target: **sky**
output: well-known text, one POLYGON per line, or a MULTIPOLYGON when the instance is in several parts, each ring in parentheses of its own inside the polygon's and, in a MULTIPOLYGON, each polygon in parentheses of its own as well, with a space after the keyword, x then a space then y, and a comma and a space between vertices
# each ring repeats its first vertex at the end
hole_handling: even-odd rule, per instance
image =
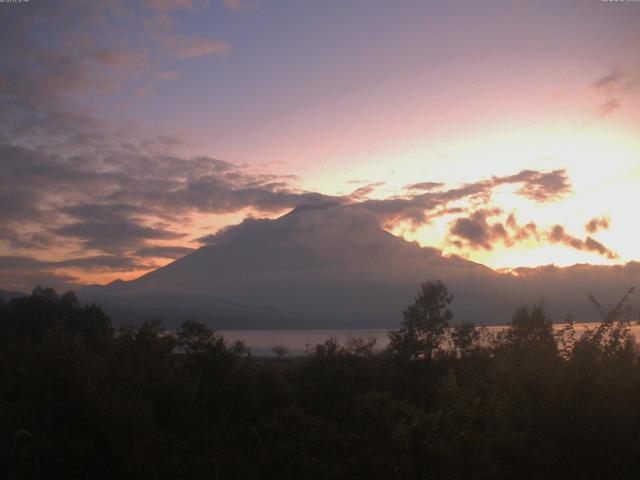
POLYGON ((640 186, 640 1, 389 1, 143 0, 43 1, 0 4, 0 288, 29 290, 38 283, 62 288, 133 278, 188 254, 220 230, 250 217, 276 218, 301 205, 325 201, 358 206, 375 214, 385 229, 408 240, 506 272, 549 265, 621 265, 640 260, 640 233, 634 201, 640 186))

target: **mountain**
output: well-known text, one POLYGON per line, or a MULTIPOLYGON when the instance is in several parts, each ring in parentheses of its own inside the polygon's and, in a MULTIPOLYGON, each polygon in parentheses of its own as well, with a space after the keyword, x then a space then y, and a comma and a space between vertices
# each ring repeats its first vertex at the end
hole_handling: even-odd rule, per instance
POLYGON ((15 298, 17 298, 27 296, 27 294, 21 292, 4 290, 0 289, 0 297, 3 301, 7 302, 15 298))
MULTIPOLYGON (((420 282, 431 279, 443 279, 455 296, 453 309, 456 320, 467 320, 482 324, 505 323, 519 305, 532 303, 545 296, 553 313, 561 317, 570 311, 584 316, 594 312, 584 309, 587 292, 595 288, 584 279, 592 278, 597 285, 604 277, 591 266, 564 269, 550 268, 521 271, 519 276, 500 274, 482 265, 457 257, 443 257, 439 250, 408 242, 385 231, 375 216, 356 207, 325 203, 298 208, 277 219, 248 219, 208 238, 209 244, 170 264, 131 281, 117 281, 105 286, 90 286, 78 292, 81 298, 100 302, 117 322, 135 323, 151 316, 161 317, 169 326, 189 317, 204 321, 216 328, 357 328, 392 327, 400 322, 403 310, 416 294, 420 282)), ((618 274, 608 285, 607 300, 625 292, 627 276, 618 274)), ((631 281, 639 280, 639 270, 631 268, 631 281)))

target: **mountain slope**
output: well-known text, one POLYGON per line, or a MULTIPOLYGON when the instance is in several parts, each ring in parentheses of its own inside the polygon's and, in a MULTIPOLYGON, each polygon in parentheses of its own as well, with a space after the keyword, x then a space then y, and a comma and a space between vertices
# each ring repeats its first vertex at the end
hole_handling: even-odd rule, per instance
POLYGON ((453 278, 459 275, 494 275, 490 269, 458 258, 443 258, 436 249, 424 248, 396 237, 383 230, 373 216, 365 212, 330 204, 311 208, 300 208, 275 220, 249 219, 216 235, 213 245, 203 247, 181 259, 132 281, 114 283, 104 287, 89 287, 81 291, 81 296, 112 305, 127 303, 141 311, 152 306, 156 313, 170 319, 188 314, 205 320, 219 327, 331 327, 386 326, 397 323, 403 308, 412 298, 420 282, 430 278, 453 278))
POLYGON ((484 266, 456 257, 443 257, 438 250, 408 242, 385 231, 374 216, 357 208, 326 204, 297 209, 275 220, 248 219, 213 236, 212 243, 168 265, 129 282, 118 281, 103 287, 91 286, 79 292, 82 298, 100 301, 117 320, 137 321, 155 314, 170 324, 191 317, 204 321, 216 328, 323 328, 391 327, 398 324, 403 310, 414 296, 421 281, 441 278, 455 295, 453 309, 457 320, 481 323, 505 323, 519 305, 533 303, 544 297, 553 314, 560 320, 570 310, 584 320, 594 320, 593 313, 585 302, 586 294, 592 290, 599 292, 606 285, 604 303, 612 301, 640 277, 640 271, 632 264, 617 269, 610 267, 575 266, 569 269, 545 268, 522 272, 521 276, 499 274, 484 266))
POLYGON ((3 301, 7 302, 15 298, 17 298, 27 296, 27 294, 20 292, 15 291, 1 290, 0 288, 0 297, 3 301))

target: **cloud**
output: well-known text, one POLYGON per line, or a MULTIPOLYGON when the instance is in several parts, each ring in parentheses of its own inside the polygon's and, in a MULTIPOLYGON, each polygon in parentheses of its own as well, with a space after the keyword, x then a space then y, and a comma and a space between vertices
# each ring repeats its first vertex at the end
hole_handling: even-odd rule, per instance
POLYGON ((234 265, 250 265, 258 269, 265 268, 264 273, 275 271, 297 271, 304 275, 312 276, 315 270, 336 269, 348 275, 351 268, 383 267, 392 270, 414 270, 419 267, 411 264, 409 252, 416 253, 428 261, 440 256, 439 250, 431 248, 424 248, 396 237, 383 230, 379 218, 356 203, 346 205, 333 202, 323 202, 299 207, 277 219, 247 218, 237 225, 232 225, 198 239, 205 247, 194 254, 202 259, 209 252, 220 252, 214 256, 219 267, 218 274, 222 271, 241 275, 242 268, 234 272, 234 265), (393 266, 387 262, 396 262, 393 266))
POLYGON ((59 289, 70 289, 79 287, 83 284, 78 277, 65 272, 65 269, 99 272, 127 272, 139 270, 147 270, 157 267, 153 265, 143 264, 134 259, 127 257, 105 255, 70 258, 58 261, 45 261, 27 256, 14 256, 6 255, 0 257, 0 285, 6 288, 11 288, 22 291, 29 291, 37 285, 52 286, 59 289))
POLYGON ((141 0, 142 5, 150 9, 161 12, 168 12, 172 10, 185 9, 191 9, 195 6, 193 0, 141 0))
POLYGON ((194 251, 195 249, 186 247, 176 246, 148 246, 150 247, 145 247, 135 252, 135 256, 140 257, 147 257, 168 258, 173 259, 180 258, 194 251))
POLYGON ((23 292, 29 292, 38 285, 49 286, 61 291, 72 290, 82 286, 80 279, 76 276, 60 273, 56 273, 52 271, 42 271, 38 269, 33 270, 23 266, 15 270, 0 270, 0 283, 3 287, 3 289, 12 290, 23 292))
POLYGON ((64 257, 66 250, 96 253, 85 260, 73 255, 59 262, 44 262, 18 265, 0 279, 6 287, 31 289, 37 281, 66 288, 77 287, 80 279, 67 274, 65 269, 90 272, 96 270, 116 272, 137 271, 150 268, 141 258, 177 258, 192 251, 188 246, 158 246, 153 243, 167 240, 188 242, 183 232, 191 212, 224 213, 250 208, 260 212, 275 212, 293 208, 304 203, 319 201, 329 197, 312 192, 300 191, 290 184, 292 177, 258 173, 214 158, 174 156, 166 152, 180 147, 181 142, 171 137, 139 140, 132 138, 121 145, 122 136, 96 130, 89 135, 69 135, 64 143, 55 148, 56 153, 45 153, 53 148, 46 144, 36 149, 0 143, 0 174, 3 179, 0 207, 0 239, 11 252, 45 257, 51 250, 64 257))
POLYGON ((205 38, 173 35, 164 39, 168 46, 169 45, 177 57, 182 58, 196 58, 208 55, 217 54, 224 55, 229 53, 231 46, 224 42, 205 38))
POLYGON ((56 229, 55 233, 61 236, 76 238, 80 240, 83 247, 87 249, 108 252, 123 252, 141 246, 148 240, 169 240, 182 238, 186 234, 141 225, 132 221, 122 219, 117 221, 92 221, 75 223, 56 229))
POLYGON ((510 247, 518 243, 530 240, 539 241, 541 237, 539 228, 533 221, 523 225, 519 225, 514 214, 510 213, 504 222, 499 221, 491 223, 487 219, 504 214, 501 209, 494 208, 492 209, 481 209, 473 212, 467 217, 461 217, 454 220, 450 225, 449 234, 454 238, 449 238, 449 243, 462 250, 466 248, 492 250, 498 242, 505 246, 510 247))
MULTIPOLYGON (((172 10, 185 9, 192 10, 209 4, 209 2, 196 2, 189 0, 147 0, 147 6, 156 12, 153 15, 143 19, 142 24, 148 35, 157 45, 161 45, 168 50, 173 56, 183 59, 192 59, 215 54, 223 55, 228 53, 231 49, 230 45, 220 40, 185 34, 177 33, 175 26, 174 17, 169 14, 172 10)), ((172 71, 155 73, 155 78, 165 80, 178 78, 178 72, 172 71)))
POLYGON ((90 137, 71 137, 57 155, 45 155, 46 148, 34 149, 0 144, 0 166, 4 187, 0 197, 7 197, 0 205, 4 226, 0 234, 9 240, 24 237, 23 229, 28 224, 37 229, 39 234, 64 236, 79 239, 83 246, 110 252, 115 249, 140 248, 140 242, 152 239, 179 238, 178 234, 167 228, 152 227, 151 223, 154 218, 180 223, 186 212, 229 213, 249 207, 262 212, 274 212, 329 198, 319 193, 301 191, 290 185, 290 178, 251 172, 227 162, 206 157, 185 157, 154 154, 155 149, 165 150, 176 142, 162 137, 157 142, 147 141, 134 147, 123 147, 96 133, 90 137), (73 151, 75 155, 64 155, 65 148, 73 151))
POLYGON ((528 170, 524 170, 515 175, 502 177, 493 177, 493 185, 514 184, 521 183, 522 185, 517 193, 525 197, 538 202, 544 202, 558 198, 572 191, 571 186, 565 170, 561 169, 548 172, 543 172, 528 170))
POLYGON ((415 227, 428 223, 434 213, 440 212, 451 203, 465 199, 479 204, 486 205, 490 203, 493 192, 498 186, 511 184, 519 186, 516 193, 529 199, 541 203, 555 200, 571 192, 571 186, 565 170, 557 170, 549 172, 544 172, 529 170, 524 170, 516 174, 507 176, 491 178, 453 188, 381 199, 364 200, 362 206, 377 214, 388 224, 407 221, 415 227))
POLYGON ((173 71, 164 71, 156 73, 155 77, 156 79, 165 80, 176 80, 180 78, 181 76, 179 72, 173 71))
MULTIPOLYGON (((563 169, 549 172, 526 170, 508 176, 483 178, 476 182, 450 187, 434 182, 416 182, 399 196, 372 199, 368 196, 383 182, 365 182, 350 195, 334 196, 299 188, 295 176, 275 175, 211 157, 187 155, 182 140, 168 136, 144 137, 131 125, 114 125, 95 116, 80 104, 79 96, 89 94, 107 95, 125 88, 133 94, 153 81, 179 79, 179 71, 159 69, 155 62, 158 53, 169 53, 177 57, 192 58, 229 52, 229 45, 219 40, 181 35, 170 12, 199 8, 204 2, 157 0, 144 1, 146 21, 126 2, 79 2, 76 9, 60 9, 49 2, 36 2, 27 15, 12 8, 12 19, 0 33, 0 39, 13 47, 0 50, 2 94, 0 100, 0 246, 6 253, 40 262, 22 265, 34 275, 55 274, 63 269, 142 269, 148 258, 176 258, 191 251, 192 240, 182 233, 193 227, 192 216, 226 214, 247 210, 256 215, 274 215, 295 209, 299 213, 312 205, 329 203, 364 212, 371 221, 388 226, 401 221, 419 227, 442 215, 460 216, 452 234, 475 248, 490 248, 497 240, 508 244, 533 233, 529 227, 510 227, 508 223, 492 222, 455 202, 468 202, 489 212, 493 193, 499 187, 511 184, 519 195, 536 202, 552 201, 572 191, 568 177, 563 169), (121 29, 100 28, 104 35, 92 35, 91 22, 104 22, 116 18, 121 29), (45 258, 54 251, 61 262, 46 262, 45 258)), ((199 241, 221 241, 217 234, 212 238, 205 236, 199 241)), ((597 249, 587 238, 583 248, 597 249)), ((233 8, 249 5, 243 2, 227 5, 233 8)))
POLYGON ((81 93, 107 93, 115 91, 123 84, 124 80, 147 72, 151 64, 146 45, 140 41, 138 30, 129 24, 130 15, 121 13, 117 8, 106 2, 68 2, 66 8, 64 3, 38 2, 27 9, 12 9, 5 20, 0 38, 5 45, 10 39, 11 47, 0 50, 4 80, 9 88, 3 92, 7 97, 3 103, 11 105, 10 115, 29 113, 23 110, 29 108, 50 114, 74 111, 86 111, 74 103, 70 104, 70 95, 81 93), (122 25, 117 35, 96 34, 90 19, 106 13, 114 16, 122 25))
POLYGON ((55 262, 40 262, 51 267, 75 268, 98 271, 116 271, 125 272, 133 270, 148 269, 154 268, 155 266, 138 262, 135 258, 113 255, 98 255, 96 256, 71 258, 55 262))
POLYGON ((451 234, 465 241, 472 249, 483 248, 490 251, 497 240, 504 240, 508 238, 508 234, 503 224, 498 222, 493 224, 487 223, 487 218, 503 213, 498 209, 490 211, 488 210, 480 210, 472 213, 469 218, 459 218, 454 221, 450 230, 451 234))
MULTIPOLYGON (((555 225, 547 230, 541 229, 535 223, 530 222, 523 226, 519 225, 513 213, 509 215, 504 223, 499 221, 491 223, 487 220, 503 213, 498 209, 481 209, 471 213, 468 217, 458 218, 451 222, 449 233, 452 238, 448 239, 450 243, 460 249, 479 249, 492 250, 498 242, 507 247, 529 240, 541 241, 546 240, 552 243, 560 243, 577 250, 593 252, 612 260, 617 259, 617 254, 589 236, 584 240, 567 234, 563 226, 555 225)), ((604 225, 608 226, 608 219, 594 219, 588 223, 586 228, 596 228, 589 233, 595 232, 604 225)))
POLYGON ((0 268, 4 269, 13 270, 20 268, 32 269, 38 268, 43 270, 62 267, 67 268, 80 268, 100 271, 104 270, 129 271, 133 269, 153 268, 148 265, 140 263, 131 258, 113 255, 98 255, 96 256, 68 258, 63 260, 55 261, 46 261, 26 256, 0 256, 0 268))
POLYGON ((218 242, 219 236, 214 233, 210 234, 209 234, 196 238, 195 241, 202 245, 214 245, 218 242))
POLYGON ((555 225, 548 234, 548 239, 553 243, 561 243, 577 250, 588 251, 597 253, 609 259, 613 260, 618 258, 617 254, 607 248, 602 244, 591 237, 588 237, 584 240, 572 236, 566 233, 564 229, 561 225, 555 225))
MULTIPOLYGON (((490 178, 452 188, 374 200, 367 197, 380 182, 371 183, 342 198, 296 188, 295 177, 258 172, 226 161, 204 156, 191 157, 181 154, 182 142, 174 137, 140 138, 133 132, 117 130, 99 122, 70 122, 66 124, 40 127, 35 146, 13 144, 0 140, 0 168, 4 188, 0 196, 7 199, 0 206, 3 223, 0 238, 16 252, 41 255, 35 249, 47 250, 59 244, 77 252, 80 248, 96 256, 111 255, 136 259, 155 255, 173 258, 188 250, 153 250, 155 243, 168 240, 184 242, 182 248, 189 249, 189 241, 182 232, 189 228, 190 215, 194 213, 223 214, 249 209, 257 214, 272 214, 322 202, 347 205, 367 211, 383 224, 406 220, 421 226, 437 216, 461 214, 465 211, 451 203, 466 199, 488 206, 493 191, 498 185, 516 185, 518 194, 540 201, 547 201, 571 191, 564 171, 544 172, 524 171, 511 176, 490 178)), ((514 232, 504 235, 499 228, 509 230, 507 226, 481 224, 492 236, 474 237, 470 222, 460 222, 454 233, 474 247, 489 248, 495 238, 502 238, 505 243, 513 241, 514 232)), ((5 117, 3 124, 11 128, 10 119, 5 117)), ((200 238, 201 243, 212 239, 200 238)))
POLYGON ((381 182, 373 182, 358 188, 347 196, 353 201, 360 201, 368 198, 371 193, 378 187, 385 185, 385 182, 379 181, 381 182))
POLYGON ((610 72, 600 77, 590 84, 594 88, 598 90, 609 89, 613 87, 616 87, 622 84, 627 80, 627 77, 619 68, 613 67, 610 70, 610 72))
POLYGON ((640 84, 640 79, 637 74, 627 72, 617 67, 612 67, 608 73, 600 77, 591 83, 591 87, 597 92, 606 97, 605 99, 598 107, 598 113, 601 118, 608 116, 622 107, 622 99, 631 93, 635 92, 640 84))
POLYGON ((430 191, 442 188, 445 184, 438 182, 422 182, 418 183, 410 184, 405 186, 404 189, 409 190, 413 190, 430 191))
POLYGON ((3 67, 0 77, 3 93, 0 115, 0 137, 20 138, 23 146, 50 133, 57 127, 60 134, 73 126, 78 130, 91 130, 93 123, 99 123, 80 102, 78 94, 110 95, 116 92, 134 97, 147 89, 151 79, 176 79, 180 74, 173 70, 158 72, 158 61, 168 53, 179 58, 197 58, 205 55, 229 53, 230 45, 217 39, 196 37, 175 33, 173 11, 179 9, 193 10, 206 5, 207 1, 175 0, 143 0, 143 6, 154 11, 151 17, 142 19, 143 12, 129 3, 117 1, 83 2, 70 1, 56 2, 35 2, 27 8, 10 9, 6 12, 0 32, 0 42, 11 47, 0 49, 0 61, 3 67))
POLYGON ((237 13, 245 12, 246 11, 255 8, 255 1, 243 0, 222 0, 223 5, 229 9, 237 13))
POLYGON ((598 107, 599 117, 605 117, 617 110, 621 107, 621 101, 616 98, 611 98, 602 104, 598 107))
POLYGON ((96 133, 94 137, 70 139, 65 148, 86 153, 78 157, 59 154, 48 155, 39 150, 0 144, 0 168, 4 187, 0 197, 6 197, 6 202, 0 203, 3 225, 0 236, 11 242, 26 241, 29 236, 33 239, 63 237, 77 240, 82 247, 109 253, 140 250, 148 240, 177 239, 183 237, 177 230, 183 226, 189 212, 227 213, 249 208, 262 212, 279 212, 306 203, 321 201, 330 197, 318 193, 301 191, 290 184, 290 178, 252 172, 227 162, 206 157, 185 157, 153 154, 155 149, 162 150, 174 144, 173 140, 165 138, 126 148, 114 144, 96 133), (171 225, 157 225, 161 219, 171 225), (24 231, 28 225, 30 233, 24 231))
POLYGON ((605 230, 609 229, 610 225, 610 219, 607 217, 601 217, 599 218, 594 218, 588 222, 585 226, 585 230, 589 233, 593 234, 601 230, 605 230))
POLYGON ((115 70, 128 71, 132 71, 149 68, 149 59, 146 52, 126 49, 109 47, 104 45, 100 45, 91 48, 87 48, 84 52, 86 56, 100 65, 115 70))

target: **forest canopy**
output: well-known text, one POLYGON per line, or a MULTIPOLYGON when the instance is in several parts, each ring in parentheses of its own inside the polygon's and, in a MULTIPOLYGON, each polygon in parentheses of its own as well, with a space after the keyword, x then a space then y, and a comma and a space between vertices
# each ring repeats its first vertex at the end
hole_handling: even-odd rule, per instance
POLYGON ((561 330, 555 329, 542 303, 516 310, 509 326, 496 335, 469 323, 457 324, 448 307, 454 300, 443 283, 432 280, 421 285, 414 301, 405 310, 400 328, 390 331, 390 346, 382 352, 363 338, 342 345, 331 338, 299 357, 254 358, 243 343, 231 344, 207 326, 189 319, 173 332, 164 331, 160 322, 151 320, 139 327, 114 329, 99 305, 82 305, 71 291, 60 295, 51 289, 37 288, 30 296, 0 303, 0 467, 15 478, 249 478, 365 479, 538 478, 629 478, 640 470, 640 357, 625 307, 632 290, 609 312, 591 298, 603 321, 579 337, 571 320, 561 330))

